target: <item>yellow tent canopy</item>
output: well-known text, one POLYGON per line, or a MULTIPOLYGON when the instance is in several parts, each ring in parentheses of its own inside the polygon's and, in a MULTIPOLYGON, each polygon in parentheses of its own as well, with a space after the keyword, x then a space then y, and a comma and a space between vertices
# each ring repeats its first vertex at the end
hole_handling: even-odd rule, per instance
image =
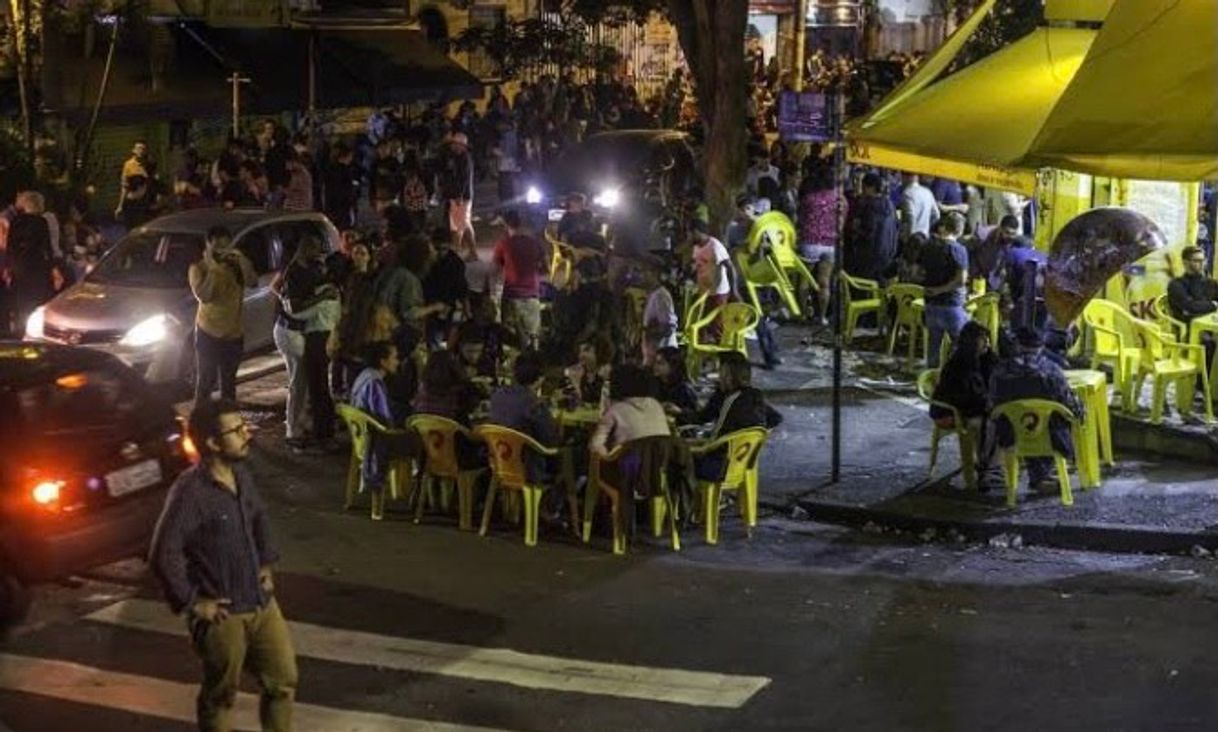
POLYGON ((1199 180, 1218 177, 1218 0, 1118 0, 1102 26, 1088 55, 1032 145, 1024 164, 1050 166, 1110 177, 1171 180, 1199 180))
POLYGON ((1081 65, 1095 37, 1094 29, 1042 27, 1003 49, 892 104, 885 103, 876 112, 852 124, 847 131, 850 161, 951 178, 984 186, 1032 194, 1036 186, 1036 169, 1020 165, 1053 107, 1081 65))

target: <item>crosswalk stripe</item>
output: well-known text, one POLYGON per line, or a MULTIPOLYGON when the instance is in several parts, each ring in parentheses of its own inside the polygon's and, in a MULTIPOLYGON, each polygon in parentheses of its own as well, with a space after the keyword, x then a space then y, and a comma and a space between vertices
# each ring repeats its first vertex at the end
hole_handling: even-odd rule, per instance
MULTIPOLYGON (((501 683, 528 688, 629 698, 705 707, 738 708, 771 682, 769 678, 599 662, 524 653, 508 649, 473 646, 382 635, 297 622, 288 623, 298 655, 329 661, 501 683)), ((119 626, 175 635, 186 635, 185 624, 158 602, 131 598, 94 612, 87 619, 119 626)))
MULTIPOLYGON (((50 698, 118 710, 141 715, 190 723, 195 722, 195 701, 198 686, 168 680, 114 671, 63 661, 0 653, 0 688, 50 698)), ((494 729, 296 703, 293 710, 293 729, 299 732, 507 732, 494 729)), ((233 717, 236 730, 256 731, 260 729, 258 722, 258 698, 255 694, 239 693, 233 717)))

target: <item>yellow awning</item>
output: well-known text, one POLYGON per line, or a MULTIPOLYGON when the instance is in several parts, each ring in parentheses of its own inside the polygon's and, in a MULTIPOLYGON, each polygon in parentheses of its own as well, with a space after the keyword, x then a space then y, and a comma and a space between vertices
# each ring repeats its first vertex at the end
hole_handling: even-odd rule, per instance
POLYGON ((1048 115, 1082 63, 1097 32, 1091 29, 1043 27, 1001 50, 891 105, 883 104, 880 114, 872 114, 848 127, 850 161, 948 177, 989 187, 1030 193, 1035 189, 1036 169, 1021 164, 1048 115))
POLYGON ((1030 149, 1026 164, 1051 166, 1111 177, 1170 180, 1200 180, 1218 177, 1218 0, 1118 0, 1099 32, 1089 54, 1030 149))

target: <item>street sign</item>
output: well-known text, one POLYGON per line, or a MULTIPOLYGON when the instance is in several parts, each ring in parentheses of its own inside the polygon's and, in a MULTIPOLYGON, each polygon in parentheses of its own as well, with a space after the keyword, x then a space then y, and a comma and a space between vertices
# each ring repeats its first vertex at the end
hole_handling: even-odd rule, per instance
POLYGON ((778 127, 780 138, 785 142, 825 142, 832 139, 833 133, 827 97, 822 93, 785 91, 780 94, 778 112, 778 127))

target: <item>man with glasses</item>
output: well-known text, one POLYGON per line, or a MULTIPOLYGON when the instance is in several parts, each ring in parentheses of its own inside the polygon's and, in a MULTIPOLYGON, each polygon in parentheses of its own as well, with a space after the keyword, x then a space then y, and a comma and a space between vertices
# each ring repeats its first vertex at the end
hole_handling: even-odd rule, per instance
POLYGON ((232 730, 231 716, 243 668, 248 668, 261 685, 260 717, 262 730, 281 732, 291 729, 292 706, 299 676, 289 630, 276 602, 271 566, 279 558, 271 542, 268 516, 244 461, 250 451, 251 433, 234 401, 205 399, 196 405, 189 419, 189 433, 200 454, 200 463, 182 473, 172 486, 153 536, 149 562, 174 613, 184 613, 193 648, 203 663, 203 681, 197 700, 198 727, 206 732, 232 730))
POLYGON ((1167 290, 1169 306, 1175 318, 1186 323, 1191 322, 1195 317, 1215 312, 1218 308, 1218 282, 1205 275, 1205 254, 1198 246, 1187 246, 1182 251, 1185 273, 1171 281, 1167 290))

